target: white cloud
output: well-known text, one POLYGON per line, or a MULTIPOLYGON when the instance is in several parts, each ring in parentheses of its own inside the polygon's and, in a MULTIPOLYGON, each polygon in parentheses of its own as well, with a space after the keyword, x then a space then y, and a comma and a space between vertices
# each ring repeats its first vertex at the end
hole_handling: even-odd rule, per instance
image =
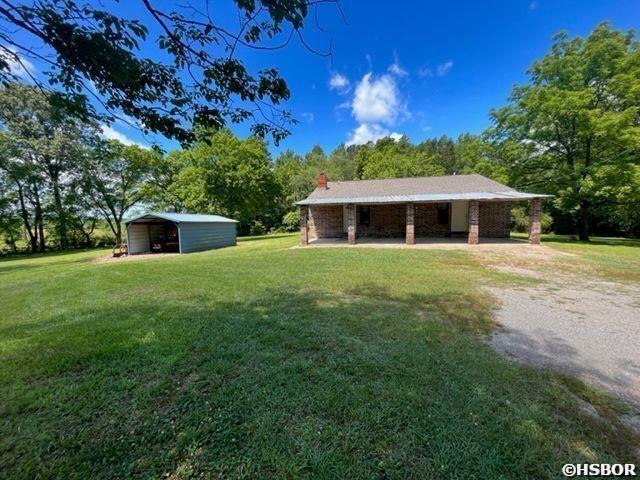
POLYGON ((355 145, 361 145, 370 142, 374 142, 381 138, 390 137, 397 141, 402 138, 402 134, 395 132, 391 132, 382 126, 375 124, 370 125, 366 124, 361 124, 352 132, 351 137, 346 143, 346 146, 355 145))
POLYGON ((348 78, 338 72, 333 72, 329 80, 329 86, 330 90, 335 90, 342 94, 347 93, 350 89, 350 82, 348 78))
POLYGON ((399 77, 407 76, 408 72, 402 68, 399 62, 399 58, 396 52, 394 50, 394 60, 392 64, 387 68, 390 73, 399 77))
POLYGON ((132 140, 125 135, 112 128, 111 126, 105 125, 101 125, 102 135, 105 139, 110 140, 116 140, 125 145, 137 145, 143 148, 148 148, 148 147, 132 140))
POLYGON ((432 77, 433 76, 433 72, 431 68, 423 67, 418 70, 418 76, 422 78, 432 77))
POLYGON ((400 100, 398 89, 395 80, 389 75, 383 75, 375 79, 372 74, 368 72, 356 86, 354 98, 352 104, 352 113, 358 122, 363 123, 383 123, 389 125, 393 124, 405 108, 400 100))
POLYGON ((388 71, 393 74, 399 76, 404 76, 408 75, 408 72, 401 67, 398 63, 393 63, 388 67, 388 71))
POLYGON ((314 118, 315 118, 313 113, 311 112, 302 112, 300 115, 306 120, 310 123, 313 122, 314 118))
POLYGON ((23 79, 29 79, 34 75, 35 69, 34 65, 28 60, 16 52, 15 48, 8 46, 3 46, 0 50, 0 57, 7 62, 11 73, 23 79))
POLYGON ((385 74, 376 77, 372 73, 368 73, 356 84, 352 102, 348 105, 351 109, 351 114, 359 124, 351 133, 346 145, 358 145, 373 142, 384 137, 390 137, 397 141, 401 138, 401 134, 390 130, 396 123, 409 115, 396 82, 397 75, 385 74))
POLYGON ((446 75, 451 69, 453 65, 453 61, 447 61, 437 66, 436 70, 436 74, 441 77, 442 76, 446 75))

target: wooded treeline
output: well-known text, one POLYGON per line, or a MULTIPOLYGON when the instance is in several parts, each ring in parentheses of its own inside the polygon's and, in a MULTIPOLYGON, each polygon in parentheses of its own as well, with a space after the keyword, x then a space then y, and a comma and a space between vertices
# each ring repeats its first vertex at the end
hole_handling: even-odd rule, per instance
MULTIPOLYGON (((194 213, 215 213, 240 220, 239 234, 260 234, 270 231, 298 229, 299 214, 293 204, 314 189, 316 175, 323 170, 331 180, 342 180, 479 173, 523 191, 553 194, 554 199, 545 203, 545 227, 559 233, 575 234, 585 241, 590 234, 640 236, 640 51, 633 32, 622 32, 602 23, 586 39, 558 34, 549 53, 530 68, 528 83, 515 87, 506 106, 491 112, 492 125, 481 135, 464 134, 455 139, 444 137, 412 143, 405 136, 397 141, 388 137, 363 146, 340 146, 328 153, 317 146, 303 155, 288 150, 272 159, 265 140, 255 137, 240 140, 228 130, 195 129, 190 147, 166 153, 101 139, 99 122, 75 117, 54 96, 30 85, 6 83, 0 90, 0 232, 7 251, 75 248, 122 240, 121 223, 132 207, 194 213)), ((514 208, 514 229, 526 226, 525 208, 514 208)))

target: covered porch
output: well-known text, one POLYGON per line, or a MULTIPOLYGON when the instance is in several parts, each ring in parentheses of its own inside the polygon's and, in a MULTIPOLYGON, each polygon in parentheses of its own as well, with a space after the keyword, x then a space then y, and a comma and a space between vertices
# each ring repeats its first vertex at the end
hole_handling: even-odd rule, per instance
MULTIPOLYGON (((369 203, 348 203, 329 205, 301 205, 301 245, 328 246, 360 244, 374 246, 414 246, 418 248, 430 248, 434 245, 453 246, 464 244, 475 245, 482 243, 498 244, 502 243, 523 244, 521 240, 510 240, 510 210, 514 199, 484 200, 458 200, 431 202, 414 202, 377 204, 369 203)), ((540 232, 541 198, 529 198, 529 244, 540 244, 540 232)))
MULTIPOLYGON (((361 248, 422 249, 441 249, 462 250, 483 248, 496 249, 508 249, 515 246, 519 248, 530 245, 526 240, 518 238, 487 238, 481 243, 477 245, 470 245, 466 238, 451 238, 421 237, 416 239, 414 244, 407 244, 404 238, 365 237, 360 239, 352 246, 361 248)), ((322 238, 309 241, 308 247, 344 247, 348 245, 344 238, 322 238)))

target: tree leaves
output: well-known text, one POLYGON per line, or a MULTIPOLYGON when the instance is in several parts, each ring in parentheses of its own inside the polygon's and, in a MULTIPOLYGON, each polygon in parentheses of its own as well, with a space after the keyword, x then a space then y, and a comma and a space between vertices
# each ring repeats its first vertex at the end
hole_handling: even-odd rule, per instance
MULTIPOLYGON (((205 6, 184 5, 167 12, 148 0, 141 0, 146 12, 159 32, 153 41, 167 56, 166 61, 144 56, 140 50, 150 34, 142 20, 121 18, 114 8, 71 0, 42 0, 33 4, 0 5, 0 24, 8 31, 17 28, 30 39, 24 44, 16 43, 16 38, 0 31, 0 39, 47 64, 49 85, 34 77, 41 88, 55 87, 59 96, 71 107, 70 112, 86 117, 96 113, 90 102, 99 103, 107 119, 123 113, 140 121, 146 130, 174 138, 186 144, 194 140, 193 127, 201 123, 208 127, 221 128, 228 123, 250 121, 252 133, 262 136, 271 135, 276 143, 288 135, 294 121, 289 113, 277 106, 291 97, 286 82, 274 67, 250 74, 238 54, 238 47, 270 51, 286 46, 295 31, 308 49, 299 32, 308 14, 307 0, 272 0, 259 2, 236 0, 241 26, 234 32, 215 22, 205 6), (275 38, 287 24, 292 30, 283 44, 262 45, 263 38, 275 38), (55 59, 40 53, 41 49, 31 47, 37 42, 53 50, 55 59)), ((0 80, 9 80, 8 62, 0 59, 0 80)))
POLYGON ((489 134, 498 144, 517 143, 521 148, 521 157, 513 165, 512 177, 521 185, 528 185, 542 191, 556 195, 554 205, 557 210, 572 217, 583 240, 588 238, 590 212, 621 198, 616 192, 625 189, 633 178, 632 169, 637 166, 640 152, 640 119, 638 114, 640 105, 640 53, 633 32, 626 33, 612 29, 611 25, 603 22, 586 38, 570 38, 564 32, 556 36, 550 52, 542 59, 533 63, 529 71, 530 80, 528 84, 515 87, 510 97, 510 105, 491 113, 494 125, 489 134))

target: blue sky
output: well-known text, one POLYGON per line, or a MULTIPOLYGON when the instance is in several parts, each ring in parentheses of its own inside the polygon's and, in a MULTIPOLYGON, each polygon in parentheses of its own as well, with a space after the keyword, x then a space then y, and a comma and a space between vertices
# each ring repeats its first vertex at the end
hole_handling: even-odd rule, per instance
MULTIPOLYGON (((424 1, 403 2, 343 0, 341 4, 346 18, 346 23, 334 6, 326 5, 318 9, 318 22, 325 32, 319 32, 310 21, 305 33, 306 40, 317 49, 324 51, 332 41, 333 60, 312 54, 296 42, 281 51, 273 52, 240 51, 250 68, 277 67, 288 83, 293 96, 287 106, 301 123, 293 128, 293 134, 277 147, 271 144, 270 148, 273 154, 289 148, 303 154, 317 143, 329 152, 341 143, 359 143, 387 134, 406 134, 414 142, 443 135, 456 136, 466 131, 478 133, 489 125, 489 109, 503 105, 513 85, 526 81, 526 69, 550 49, 552 35, 563 29, 574 35, 587 35, 598 23, 607 20, 620 29, 640 28, 640 1, 511 0, 438 2, 424 1)), ((147 142, 135 129, 116 123, 108 133, 140 143, 147 142)), ((123 15, 145 19, 136 1, 121 3, 123 15)), ((233 126, 238 135, 247 136, 248 126, 233 126)), ((177 146, 174 142, 158 139, 161 145, 170 148, 177 146)), ((221 9, 218 14, 223 17, 231 12, 221 9)))

